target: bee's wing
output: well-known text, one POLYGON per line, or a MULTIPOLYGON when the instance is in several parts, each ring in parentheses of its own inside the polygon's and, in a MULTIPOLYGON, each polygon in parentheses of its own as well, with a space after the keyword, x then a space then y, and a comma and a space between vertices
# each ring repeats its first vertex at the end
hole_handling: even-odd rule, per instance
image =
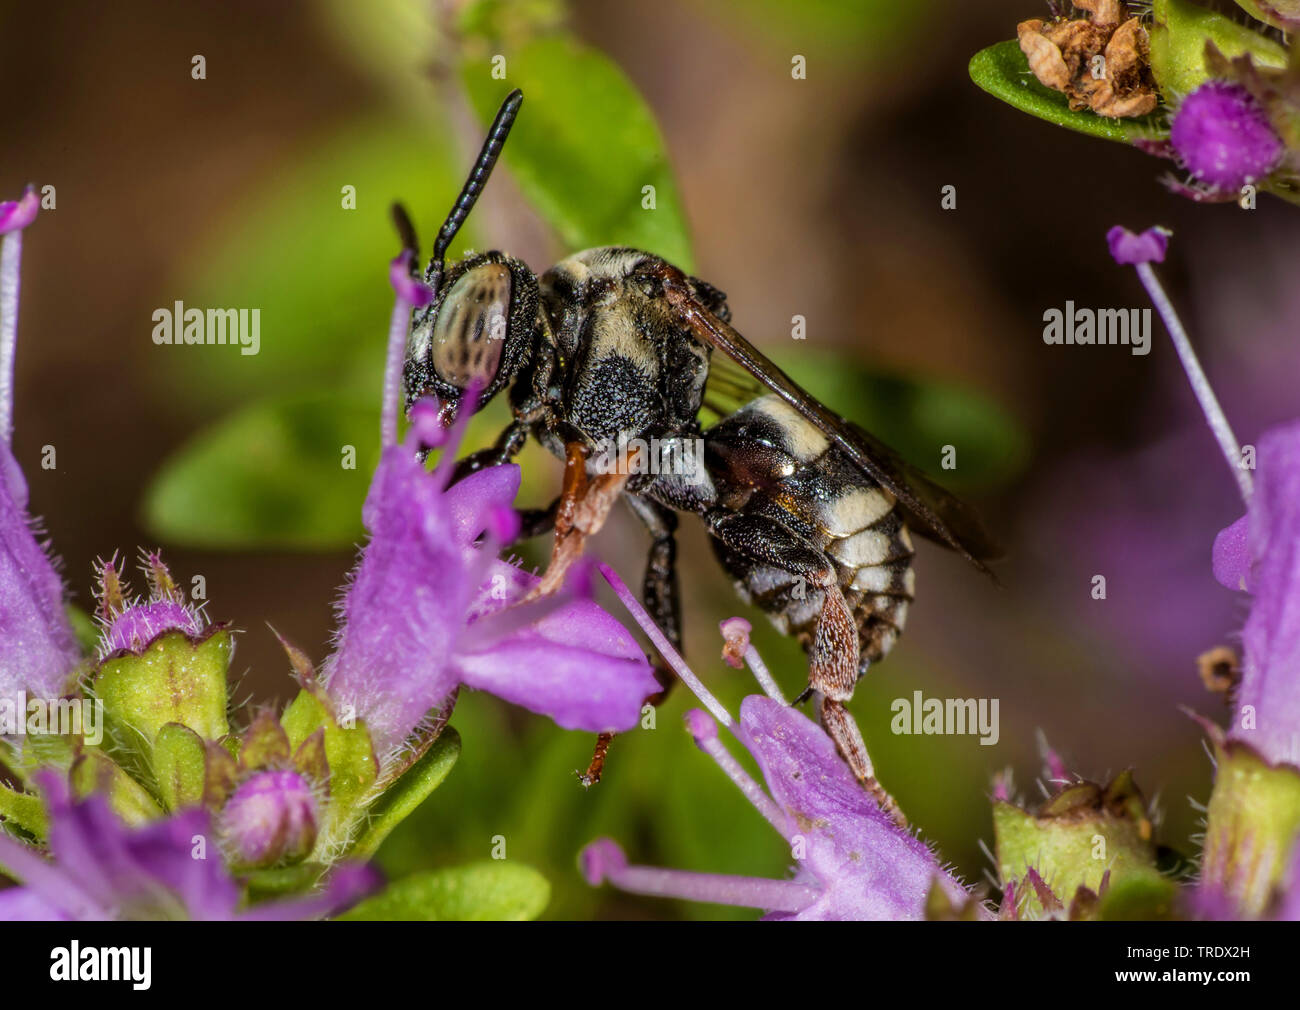
POLYGON ((698 338, 738 365, 738 369, 714 356, 706 389, 705 407, 722 415, 732 403, 737 406, 756 395, 773 391, 822 432, 857 466, 895 496, 913 530, 957 551, 983 572, 991 574, 982 559, 996 558, 1002 552, 984 528, 975 512, 865 430, 828 409, 755 348, 743 335, 695 301, 687 289, 666 278, 665 293, 698 338))

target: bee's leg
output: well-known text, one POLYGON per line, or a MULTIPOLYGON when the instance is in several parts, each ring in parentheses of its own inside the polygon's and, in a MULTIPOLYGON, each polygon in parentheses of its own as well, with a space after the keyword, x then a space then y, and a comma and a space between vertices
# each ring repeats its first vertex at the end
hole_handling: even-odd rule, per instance
POLYGON ((811 687, 838 702, 851 698, 857 678, 859 653, 857 629, 852 613, 840 590, 834 565, 824 553, 780 522, 766 516, 715 509, 705 514, 704 518, 711 534, 733 552, 755 563, 783 571, 799 582, 805 595, 820 594, 823 601, 809 650, 811 687))
POLYGON ((826 555, 778 521, 762 516, 717 509, 704 515, 710 532, 730 549, 754 562, 784 571, 806 583, 806 592, 821 592, 822 604, 809 646, 809 688, 820 696, 822 724, 852 772, 893 818, 900 819, 897 805, 874 778, 874 770, 860 732, 844 705, 852 696, 859 672, 859 637, 853 614, 840 588, 833 563, 826 555))
POLYGON ((522 542, 550 532, 555 526, 556 516, 561 499, 557 497, 546 509, 535 508, 519 510, 520 522, 520 530, 518 534, 506 547, 510 547, 522 542))
MULTIPOLYGON (((679 582, 676 567, 676 541, 677 517, 671 509, 640 495, 629 494, 624 497, 631 509, 644 524, 652 538, 643 584, 643 603, 674 649, 681 650, 682 634, 679 582)), ((648 700, 658 706, 676 678, 662 662, 656 664, 655 671, 664 691, 648 700)))
POLYGON ((822 695, 820 701, 820 713, 822 726, 835 743, 841 755, 855 775, 884 811, 901 827, 907 827, 907 821, 897 803, 875 777, 873 765, 856 722, 841 702, 833 700, 822 695))
MULTIPOLYGON (((680 651, 682 638, 679 591, 676 567, 676 540, 677 517, 670 509, 639 495, 628 494, 624 496, 632 510, 645 524, 652 538, 643 585, 643 600, 648 611, 674 648, 680 651)), ((579 781, 586 787, 599 783, 613 733, 603 733, 598 736, 591 761, 585 772, 579 774, 579 781)), ((663 690, 646 699, 646 703, 657 706, 662 703, 676 678, 660 658, 653 663, 653 671, 663 690)))
POLYGON ((473 452, 457 462, 450 482, 455 483, 475 472, 485 468, 509 462, 523 449, 531 429, 531 425, 527 421, 516 419, 502 433, 492 447, 473 452))
POLYGON ((621 496, 629 475, 625 473, 601 474, 589 480, 586 470, 586 448, 577 442, 567 445, 563 489, 555 513, 555 534, 550 561, 541 581, 529 595, 529 599, 550 595, 562 585, 569 569, 582 556, 586 539, 600 530, 615 502, 621 496))

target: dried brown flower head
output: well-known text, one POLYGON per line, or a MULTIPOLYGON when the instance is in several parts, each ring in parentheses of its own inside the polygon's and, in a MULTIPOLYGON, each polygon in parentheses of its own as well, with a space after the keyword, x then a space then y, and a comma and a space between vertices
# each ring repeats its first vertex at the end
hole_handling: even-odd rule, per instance
POLYGON ((1154 111, 1159 99, 1149 65, 1149 42, 1147 32, 1136 16, 1123 21, 1124 8, 1120 0, 1075 0, 1074 6, 1087 14, 1087 18, 1057 18, 1049 22, 1036 18, 1017 25, 1018 41, 1034 75, 1043 85, 1066 94, 1071 110, 1091 109, 1095 114, 1115 118, 1139 117, 1154 111))

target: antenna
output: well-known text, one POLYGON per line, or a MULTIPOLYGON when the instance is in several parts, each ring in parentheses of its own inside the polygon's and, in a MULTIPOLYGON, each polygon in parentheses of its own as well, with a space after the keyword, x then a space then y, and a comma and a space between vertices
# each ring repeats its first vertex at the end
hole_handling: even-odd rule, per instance
POLYGON ((492 123, 480 153, 457 199, 442 225, 434 245, 432 257, 425 274, 425 279, 437 297, 443 276, 445 252, 475 204, 486 184, 517 115, 523 100, 522 92, 515 88, 505 99, 492 123))

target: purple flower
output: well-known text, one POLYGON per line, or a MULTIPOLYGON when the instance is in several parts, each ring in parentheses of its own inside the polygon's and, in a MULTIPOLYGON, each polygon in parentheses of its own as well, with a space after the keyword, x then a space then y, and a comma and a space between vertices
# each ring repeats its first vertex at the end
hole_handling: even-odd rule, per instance
MULTIPOLYGON (((521 477, 517 465, 490 466, 448 487, 459 439, 472 408, 473 391, 468 391, 459 418, 450 430, 442 426, 439 407, 430 399, 412 406, 407 444, 387 443, 362 513, 370 536, 341 605, 336 651, 326 664, 323 676, 332 696, 366 722, 381 758, 389 756, 460 684, 483 690, 550 717, 565 728, 597 732, 621 731, 637 724, 645 699, 661 690, 642 651, 628 630, 588 599, 551 599, 523 602, 540 580, 496 559, 496 545, 516 531, 518 521, 511 506, 521 477), (436 446, 443 449, 438 467, 430 474, 419 458, 419 449, 436 446)), ((398 301, 390 342, 403 345, 411 307, 399 276, 398 301)), ((390 388, 400 382, 400 369, 389 369, 390 388)), ((397 403, 391 388, 385 402, 397 403)))
POLYGON ((1270 124, 1262 108, 1243 86, 1228 81, 1211 80, 1198 87, 1180 105, 1172 123, 1170 141, 1182 162, 1196 179, 1218 190, 1237 191, 1244 185, 1262 180, 1276 167, 1284 152, 1284 145, 1270 124))
POLYGON ((98 795, 78 804, 70 801, 66 785, 58 776, 48 772, 39 777, 50 819, 49 846, 53 859, 48 860, 23 844, 0 834, 0 863, 23 882, 23 886, 0 891, 0 920, 35 920, 196 919, 202 920, 319 918, 342 910, 373 890, 380 883, 373 871, 356 865, 337 868, 320 894, 241 909, 241 886, 228 875, 213 836, 207 812, 198 808, 130 830, 112 813, 106 800, 98 795))
POLYGON ((1223 530, 1214 543, 1214 571, 1226 588, 1249 591, 1254 598, 1241 638, 1244 650, 1240 685, 1234 701, 1239 712, 1252 714, 1253 720, 1235 719, 1229 737, 1249 744, 1271 763, 1300 763, 1300 420, 1265 431, 1258 443, 1254 492, 1245 517, 1223 530))
MULTIPOLYGON (((968 891, 940 866, 929 847, 896 823, 849 771, 829 736, 803 714, 774 698, 758 695, 744 699, 737 725, 654 627, 650 617, 613 572, 603 568, 616 592, 679 675, 723 724, 728 725, 757 762, 767 785, 766 791, 748 775, 719 739, 717 722, 701 709, 687 713, 687 725, 698 746, 707 752, 789 845, 797 866, 791 880, 777 880, 671 870, 629 865, 621 849, 610 839, 601 839, 585 847, 580 858, 584 875, 593 886, 605 881, 630 892, 765 909, 767 919, 842 920, 924 918, 930 892, 936 885, 957 908, 972 900, 968 891)), ((728 643, 730 652, 749 652, 752 647, 738 641, 728 643)), ((741 630, 731 624, 726 630, 739 639, 741 630)))
POLYGON ((1107 240, 1110 253, 1119 265, 1132 265, 1151 262, 1163 262, 1166 253, 1170 231, 1160 227, 1151 227, 1137 235, 1117 224, 1108 231, 1107 240))
POLYGON ((268 866, 281 862, 296 862, 309 855, 316 841, 318 817, 316 797, 305 779, 295 771, 280 770, 259 772, 240 785, 221 810, 219 830, 235 865, 255 867, 268 866))
POLYGON ((24 690, 47 699, 63 694, 69 675, 81 656, 64 608, 63 585, 42 544, 36 539, 33 522, 27 512, 27 484, 10 446, 13 428, 13 382, 17 327, 22 229, 36 217, 38 203, 30 187, 21 200, 0 203, 0 368, 0 699, 15 697, 24 690))

